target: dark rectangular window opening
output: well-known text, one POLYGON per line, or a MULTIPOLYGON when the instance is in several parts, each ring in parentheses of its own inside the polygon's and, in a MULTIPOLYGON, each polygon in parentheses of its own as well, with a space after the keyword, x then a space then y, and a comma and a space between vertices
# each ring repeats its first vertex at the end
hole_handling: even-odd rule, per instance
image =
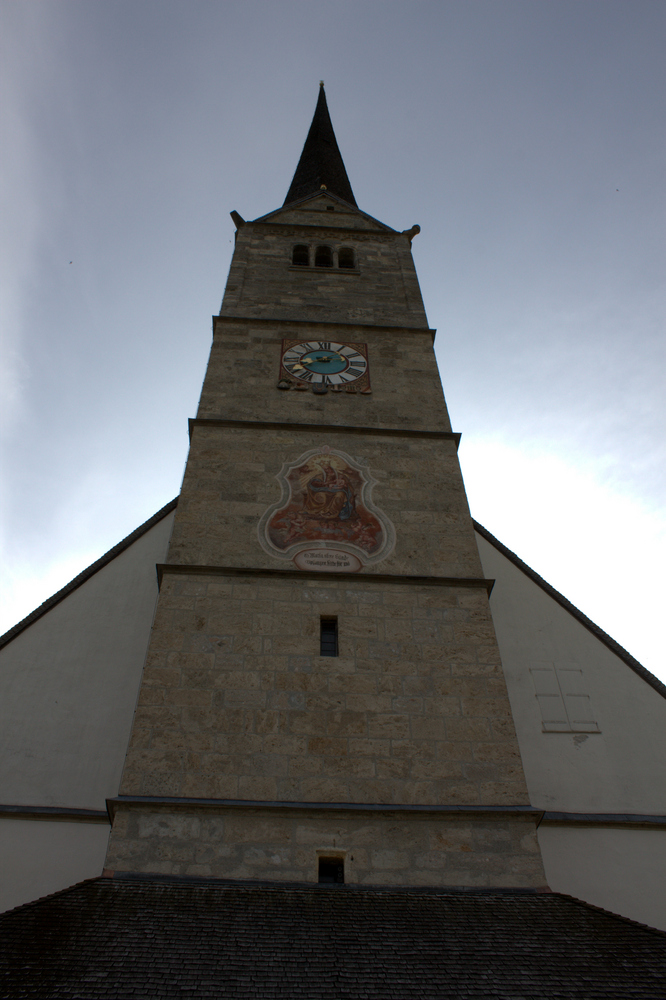
POLYGON ((341 858, 330 858, 320 857, 318 868, 318 883, 339 884, 344 884, 344 860, 341 858))
POLYGON ((345 247, 341 247, 338 252, 338 265, 340 268, 355 269, 356 265, 354 251, 352 248, 345 247))
POLYGON ((338 623, 337 618, 326 618, 322 617, 320 620, 320 656, 338 656, 338 623))
POLYGON ((316 247, 315 254, 315 267, 333 267, 333 256, 331 247, 323 245, 316 247))
POLYGON ((309 266, 309 247, 306 245, 294 245, 292 253, 292 264, 300 266, 309 266))

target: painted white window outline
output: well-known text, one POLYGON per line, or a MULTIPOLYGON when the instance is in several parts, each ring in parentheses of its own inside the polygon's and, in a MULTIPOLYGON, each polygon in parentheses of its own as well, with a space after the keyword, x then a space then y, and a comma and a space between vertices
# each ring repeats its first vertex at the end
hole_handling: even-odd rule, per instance
POLYGON ((540 708, 542 720, 542 732, 597 733, 601 730, 594 718, 590 698, 585 689, 582 669, 577 667, 556 667, 553 663, 530 668, 535 690, 535 695, 540 708))

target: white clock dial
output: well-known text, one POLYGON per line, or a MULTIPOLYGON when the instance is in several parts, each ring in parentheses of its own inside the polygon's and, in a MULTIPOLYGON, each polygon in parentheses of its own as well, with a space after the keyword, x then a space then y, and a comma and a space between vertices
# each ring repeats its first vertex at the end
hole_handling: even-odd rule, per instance
POLYGON ((336 342, 312 341, 294 345, 285 351, 282 358, 282 366, 290 376, 310 384, 321 384, 333 386, 353 383, 367 373, 367 358, 353 347, 336 342))

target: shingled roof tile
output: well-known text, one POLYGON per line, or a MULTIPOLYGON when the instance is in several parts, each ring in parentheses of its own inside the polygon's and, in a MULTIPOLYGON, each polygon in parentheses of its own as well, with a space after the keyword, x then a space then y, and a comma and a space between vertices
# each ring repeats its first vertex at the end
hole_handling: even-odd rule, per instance
POLYGON ((666 935, 562 895, 508 890, 435 890, 234 883, 203 880, 199 882, 135 877, 93 880, 1 916, 0 996, 17 1000, 32 998, 103 1000, 149 997, 156 1000, 187 996, 269 1000, 365 998, 369 1000, 491 1000, 542 1000, 617 1000, 621 998, 662 999, 666 993, 666 935))

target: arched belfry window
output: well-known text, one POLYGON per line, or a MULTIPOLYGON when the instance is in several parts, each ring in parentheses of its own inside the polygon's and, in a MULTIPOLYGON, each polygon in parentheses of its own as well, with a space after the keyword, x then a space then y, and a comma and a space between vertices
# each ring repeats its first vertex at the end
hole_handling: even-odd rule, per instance
POLYGON ((300 244, 293 247, 292 258, 292 264, 300 266, 309 266, 309 247, 306 245, 300 244))
POLYGON ((349 247, 341 247, 338 251, 338 263, 340 268, 350 269, 354 269, 356 266, 354 250, 349 247))
POLYGON ((327 246, 317 246, 315 253, 315 267, 333 267, 333 256, 331 247, 327 246))

